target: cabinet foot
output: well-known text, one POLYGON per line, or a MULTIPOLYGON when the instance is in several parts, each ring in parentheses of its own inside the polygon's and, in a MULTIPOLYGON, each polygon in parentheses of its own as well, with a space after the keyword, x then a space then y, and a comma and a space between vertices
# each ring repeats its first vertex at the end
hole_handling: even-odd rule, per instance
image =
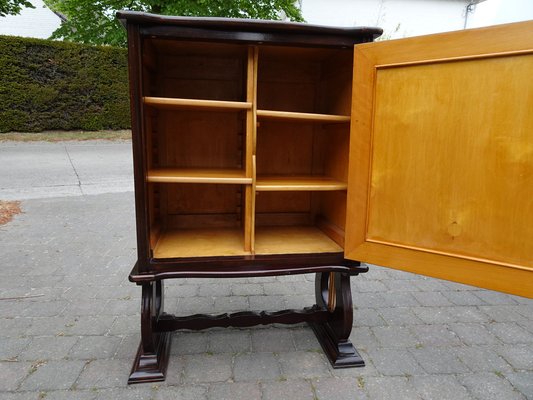
POLYGON ((171 332, 162 332, 154 335, 155 348, 155 352, 151 353, 144 352, 142 342, 140 343, 132 368, 127 384, 160 381, 164 381, 166 377, 166 372, 169 360, 169 355, 171 343, 171 332))
POLYGON ((327 323, 309 323, 315 334, 322 348, 333 368, 364 367, 365 363, 363 359, 349 340, 338 341, 327 323))

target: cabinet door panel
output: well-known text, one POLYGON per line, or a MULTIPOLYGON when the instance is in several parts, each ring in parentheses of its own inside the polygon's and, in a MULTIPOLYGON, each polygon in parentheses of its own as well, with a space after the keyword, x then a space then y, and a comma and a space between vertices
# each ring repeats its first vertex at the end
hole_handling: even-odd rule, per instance
POLYGON ((529 22, 356 46, 355 60, 346 239, 345 252, 348 258, 520 295, 533 297, 533 36, 533 23, 529 22))

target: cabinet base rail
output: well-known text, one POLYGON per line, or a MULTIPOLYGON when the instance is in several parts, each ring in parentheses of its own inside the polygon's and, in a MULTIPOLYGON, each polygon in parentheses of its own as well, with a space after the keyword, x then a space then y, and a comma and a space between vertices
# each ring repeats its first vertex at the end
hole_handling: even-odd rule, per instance
POLYGON ((313 330, 333 368, 362 367, 365 363, 348 338, 352 328, 353 310, 350 287, 350 277, 349 273, 331 272, 320 272, 316 274, 315 283, 316 305, 299 310, 290 309, 273 312, 252 312, 248 311, 215 315, 198 314, 180 317, 163 312, 163 280, 142 283, 141 321, 141 341, 132 368, 128 383, 165 381, 172 336, 170 332, 178 330, 200 330, 215 327, 246 327, 270 324, 292 324, 307 322, 313 330))

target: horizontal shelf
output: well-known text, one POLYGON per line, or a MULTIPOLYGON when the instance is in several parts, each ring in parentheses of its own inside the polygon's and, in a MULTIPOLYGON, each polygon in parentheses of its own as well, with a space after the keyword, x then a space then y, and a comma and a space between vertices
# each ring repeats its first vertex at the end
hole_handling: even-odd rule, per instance
POLYGON ((255 254, 293 254, 316 253, 331 253, 342 252, 343 249, 318 228, 311 226, 277 226, 275 227, 256 227, 255 234, 255 254))
POLYGON ((246 255, 250 253, 244 250, 244 234, 242 229, 238 228, 210 228, 208 229, 181 229, 163 231, 154 249, 153 254, 156 259, 178 258, 195 257, 246 255))
POLYGON ((167 168, 157 168, 148 171, 146 180, 149 182, 160 183, 202 183, 225 184, 252 184, 252 178, 246 178, 245 171, 238 169, 189 169, 167 168))
POLYGON ((344 182, 321 176, 257 176, 256 191, 327 191, 346 190, 348 185, 344 182))
POLYGON ((252 109, 252 103, 248 102, 227 101, 211 100, 188 99, 182 98, 151 97, 150 97, 143 97, 144 104, 159 108, 193 110, 212 110, 225 111, 248 110, 252 109))
POLYGON ((279 120, 292 120, 313 122, 342 123, 346 123, 350 121, 350 116, 341 115, 321 114, 312 113, 292 112, 284 111, 262 110, 257 110, 257 115, 258 119, 279 120))

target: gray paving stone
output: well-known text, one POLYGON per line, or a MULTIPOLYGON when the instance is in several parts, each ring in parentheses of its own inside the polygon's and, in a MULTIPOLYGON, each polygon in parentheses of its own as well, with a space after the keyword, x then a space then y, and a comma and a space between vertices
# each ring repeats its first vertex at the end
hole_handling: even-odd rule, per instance
POLYGON ((13 391, 17 389, 21 381, 30 373, 31 369, 31 363, 27 362, 0 362, 0 377, 3 377, 0 380, 0 391, 13 391))
MULTIPOLYGON (((186 284, 181 285, 177 285, 169 286, 170 285, 165 286, 165 297, 168 298, 192 297, 196 297, 199 293, 200 285, 186 284)), ((136 298, 140 298, 140 295, 136 297, 136 298)))
POLYGON ((368 350, 369 357, 379 373, 386 376, 397 376, 412 375, 425 374, 425 370, 421 367, 411 353, 404 349, 378 349, 374 350, 368 350))
POLYGON ((480 346, 462 346, 454 348, 455 353, 462 362, 473 372, 496 372, 511 371, 512 369, 509 363, 498 354, 498 350, 501 346, 485 345, 480 346))
POLYGON ((393 326, 400 325, 404 325, 421 324, 422 320, 416 316, 410 307, 388 307, 386 308, 382 308, 376 309, 377 313, 384 319, 387 324, 393 326))
POLYGON ((506 345, 498 348, 498 353, 514 368, 518 370, 533 370, 533 350, 532 346, 528 345, 506 345))
POLYGON ((487 323, 490 321, 490 317, 486 314, 481 311, 478 307, 472 306, 455 306, 451 307, 447 307, 447 313, 452 317, 452 321, 448 322, 463 323, 487 323))
POLYGON ((363 281, 363 280, 354 279, 351 283, 352 284, 352 288, 356 293, 367 292, 384 292, 388 290, 388 288, 385 284, 380 281, 374 280, 367 280, 363 281))
POLYGON ((409 292, 420 291, 420 288, 416 285, 414 281, 410 280, 402 280, 386 279, 381 282, 386 286, 389 291, 394 292, 409 292))
POLYGON ((149 400, 153 399, 154 395, 154 390, 147 385, 144 386, 140 385, 135 386, 131 386, 126 388, 122 388, 100 389, 96 391, 97 395, 96 400, 106 400, 110 399, 117 400, 149 400))
POLYGON ((53 400, 69 400, 73 399, 80 400, 93 400, 97 399, 99 394, 97 391, 81 390, 77 390, 72 390, 47 391, 39 392, 40 399, 53 400))
POLYGON ((411 309, 416 316, 420 319, 426 324, 441 324, 457 322, 456 316, 451 313, 452 307, 413 307, 411 309))
POLYGON ((116 336, 82 336, 79 340, 70 350, 68 354, 69 358, 82 360, 112 358, 123 338, 116 336))
POLYGON ((428 374, 456 374, 469 372, 469 370, 460 360, 456 355, 454 349, 444 348, 422 348, 418 349, 411 349, 410 351, 416 360, 428 374))
POLYGON ((194 386, 172 387, 164 387, 160 388, 154 392, 154 399, 157 400, 207 400, 207 388, 204 386, 196 385, 194 386))
POLYGON ((280 329, 270 328, 266 329, 260 329, 251 331, 252 349, 255 352, 275 352, 279 353, 296 350, 295 348, 290 330, 286 329, 280 329))
POLYGON ((284 352, 279 355, 279 360, 281 367, 282 375, 288 379, 297 378, 311 378, 329 376, 329 365, 324 355, 316 352, 306 352, 299 351, 295 352, 284 352))
POLYGON ((230 296, 226 297, 219 297, 215 298, 214 305, 216 313, 223 312, 229 312, 229 313, 242 311, 249 310, 248 298, 244 296, 230 296))
POLYGON ((350 339, 352 343, 358 350, 362 349, 366 350, 378 348, 380 345, 378 341, 371 328, 365 327, 357 327, 352 329, 352 331, 350 335, 350 339))
POLYGON ((319 351, 321 347, 314 333, 311 328, 304 328, 302 329, 291 329, 291 333, 293 337, 293 341, 295 345, 296 350, 319 351))
POLYGON ((510 381, 514 388, 524 395, 528 399, 533 399, 533 371, 528 372, 516 372, 506 373, 505 376, 509 382, 510 381))
POLYGON ((113 358, 120 359, 126 358, 132 360, 135 355, 140 342, 140 332, 136 332, 135 334, 122 336, 121 341, 118 346, 114 355, 113 358))
POLYGON ((167 369, 166 381, 164 381, 164 385, 175 386, 189 383, 184 381, 185 369, 185 362, 186 364, 185 356, 173 356, 169 358, 169 363, 167 369))
POLYGON ((444 291, 440 293, 444 296, 452 303, 459 306, 467 306, 486 305, 487 303, 479 297, 474 294, 479 292, 459 291, 444 291))
POLYGON ((479 306, 479 309, 484 313, 488 315, 490 319, 490 322, 518 322, 527 318, 516 311, 516 307, 514 306, 500 305, 502 306, 479 306))
MULTIPOLYGON (((82 300, 75 299, 77 300, 70 300, 67 305, 63 310, 62 315, 69 316, 96 316, 101 315, 106 307, 107 300, 101 299, 94 299, 90 302, 84 299, 82 300)), ((120 313, 114 314, 107 314, 110 315, 119 315, 120 313)))
POLYGON ((253 353, 249 354, 245 354, 237 355, 234 360, 234 381, 251 381, 256 382, 272 380, 276 380, 281 378, 281 373, 280 366, 275 356, 271 353, 253 353))
POLYGON ((365 390, 368 394, 368 399, 385 400, 418 400, 422 399, 415 389, 411 382, 406 377, 369 377, 365 379, 365 390))
POLYGON ((510 400, 525 400, 524 396, 516 390, 513 387, 507 380, 492 373, 480 373, 476 374, 472 374, 459 376, 458 378, 463 385, 466 386, 469 391, 476 399, 483 400, 499 400, 503 399, 510 400))
POLYGON ((466 389, 458 380, 454 375, 435 375, 433 376, 415 376, 410 380, 417 393, 424 399, 427 400, 439 399, 437 400, 469 400, 473 399, 466 389))
POLYGON ((243 283, 239 284, 231 284, 231 295, 242 296, 259 295, 263 295, 264 293, 263 285, 260 284, 243 283))
POLYGON ((388 324, 380 315, 375 308, 362 308, 354 310, 353 316, 354 320, 353 325, 357 327, 368 326, 368 327, 381 326, 385 326, 388 324))
POLYGON ((425 277, 421 277, 421 279, 413 281, 414 285, 419 288, 420 291, 440 291, 440 292, 444 291, 449 290, 449 288, 444 281, 425 277))
POLYGON ((0 341, 1 346, 0 347, 0 361, 16 359, 30 343, 32 339, 26 338, 2 338, 0 341))
POLYGON ((20 356, 20 359, 33 361, 38 360, 57 360, 65 358, 68 354, 70 350, 78 340, 78 337, 64 336, 49 336, 45 337, 35 337, 31 343, 20 356))
POLYGON ((454 304, 448 300, 444 295, 439 292, 431 291, 433 292, 418 292, 412 293, 412 296, 423 306, 433 307, 438 306, 450 306, 454 304))
POLYGON ((42 400, 42 398, 41 393, 37 392, 2 392, 4 393, 0 393, 1 399, 4 400, 42 400))
POLYGON ((77 317, 70 323, 66 325, 65 333, 73 335, 102 335, 107 333, 112 327, 116 317, 110 316, 101 315, 96 317, 94 316, 85 316, 77 317))
POLYGON ((421 305, 414 296, 418 292, 385 292, 381 294, 385 305, 396 307, 413 307, 421 305))
POLYGON ((27 331, 31 325, 33 318, 19 318, 12 317, 8 318, 0 318, 0 337, 10 337, 19 338, 25 336, 27 331))
POLYGON ((208 394, 208 400, 261 400, 261 390, 259 384, 255 383, 225 383, 221 384, 214 384, 209 387, 208 394))
POLYGON ((267 295, 292 295, 298 292, 298 285, 289 282, 285 283, 277 282, 271 283, 265 283, 263 286, 264 293, 267 295))
POLYGON ((135 315, 130 315, 126 316, 121 316, 113 317, 109 316, 107 317, 113 320, 111 328, 105 329, 104 325, 102 334, 109 332, 109 334, 114 335, 131 335, 139 332, 140 328, 140 317, 135 315))
POLYGON ((498 339, 491 333, 487 329, 484 325, 480 324, 466 324, 463 323, 459 324, 450 324, 449 326, 450 330, 454 332, 459 338, 462 342, 468 345, 497 344, 499 343, 498 339))
POLYGON ((219 282, 211 284, 200 284, 198 288, 198 295, 201 297, 223 297, 231 295, 231 287, 228 283, 222 282, 219 282))
POLYGON ((386 304, 385 300, 382 293, 377 293, 369 292, 367 293, 358 293, 353 295, 353 302, 354 306, 356 306, 359 311, 365 308, 372 308, 388 306, 390 304, 386 304))
POLYGON ((173 355, 197 354, 206 352, 208 345, 208 335, 204 333, 200 332, 184 333, 186 332, 178 332, 173 334, 172 340, 171 353, 173 355))
POLYGON ((95 360, 88 362, 76 383, 76 387, 80 389, 91 389, 126 387, 131 367, 131 360, 119 360, 103 359, 101 360, 95 360))
POLYGON ((250 306, 250 310, 259 311, 277 311, 282 310, 288 308, 286 301, 286 296, 261 295, 259 296, 248 296, 250 306))
POLYGON ((457 335, 449 329, 447 325, 434 324, 436 325, 414 325, 409 328, 414 334, 422 345, 426 347, 443 346, 457 346, 462 344, 457 335))
POLYGON ((31 371, 34 371, 21 383, 21 390, 37 390, 41 391, 67 389, 71 388, 77 379, 85 365, 85 362, 81 361, 74 361, 62 360, 60 361, 50 361, 42 363, 33 363, 31 371))
POLYGON ((208 351, 212 353, 242 353, 251 351, 251 335, 248 330, 224 329, 225 330, 210 331, 208 334, 208 351))
POLYGON ((481 299, 487 304, 496 305, 510 304, 511 305, 517 304, 517 302, 514 298, 514 296, 509 295, 502 293, 497 292, 488 290, 479 291, 475 292, 475 295, 481 299))
POLYGON ((367 396, 363 389, 363 381, 351 378, 342 378, 335 377, 331 378, 319 378, 312 381, 315 390, 316 398, 319 400, 344 400, 367 399, 367 396))
POLYGON ((232 377, 232 356, 223 354, 209 355, 201 355, 185 356, 185 370, 184 381, 191 384, 193 383, 206 382, 222 382, 226 381, 232 377))
POLYGON ((373 327, 372 331, 377 338, 381 346, 385 348, 397 348, 414 347, 420 344, 420 340, 414 335, 410 329, 406 327, 396 326, 389 326, 385 327, 373 327))
POLYGON ((180 298, 177 304, 178 310, 176 314, 180 316, 184 316, 192 314, 203 313, 211 313, 215 312, 214 305, 214 299, 211 297, 194 297, 190 298, 180 298))
POLYGON ((287 380, 276 382, 269 382, 261 384, 262 392, 262 400, 279 400, 283 399, 298 400, 316 400, 315 394, 313 392, 311 384, 307 381, 298 379, 287 381, 287 380))
POLYGON ((508 323, 492 323, 487 326, 488 330, 500 339, 503 343, 510 344, 514 344, 529 343, 533 345, 533 334, 527 331, 515 323, 510 322, 508 323))

